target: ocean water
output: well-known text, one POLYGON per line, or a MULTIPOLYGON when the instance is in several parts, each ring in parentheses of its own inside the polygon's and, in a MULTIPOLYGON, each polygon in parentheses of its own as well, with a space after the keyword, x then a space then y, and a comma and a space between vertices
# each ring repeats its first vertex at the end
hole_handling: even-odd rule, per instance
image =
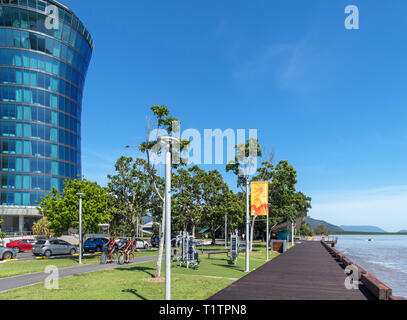
POLYGON ((352 261, 359 265, 367 271, 375 276, 382 282, 391 288, 394 296, 401 296, 407 298, 407 235, 337 235, 338 241, 336 248, 352 261), (372 242, 367 240, 372 238, 372 242))

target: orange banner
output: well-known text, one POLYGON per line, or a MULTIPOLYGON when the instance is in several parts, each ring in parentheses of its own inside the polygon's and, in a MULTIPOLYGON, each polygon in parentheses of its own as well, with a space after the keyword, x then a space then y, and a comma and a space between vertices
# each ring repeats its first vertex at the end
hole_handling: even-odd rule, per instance
POLYGON ((251 215, 254 216, 264 216, 268 215, 268 182, 252 182, 251 185, 251 215))

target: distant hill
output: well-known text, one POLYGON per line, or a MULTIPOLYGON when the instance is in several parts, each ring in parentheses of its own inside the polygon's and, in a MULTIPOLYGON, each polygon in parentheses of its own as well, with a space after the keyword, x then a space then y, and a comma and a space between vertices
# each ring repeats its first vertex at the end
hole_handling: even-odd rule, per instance
POLYGON ((403 230, 398 231, 398 233, 407 233, 407 230, 403 229, 403 230))
POLYGON ((332 233, 344 231, 339 227, 322 220, 313 219, 310 217, 306 217, 304 221, 305 222, 310 225, 313 230, 320 225, 322 225, 328 228, 332 233))
POLYGON ((386 231, 378 227, 374 226, 345 226, 341 225, 340 228, 341 228, 345 231, 356 232, 371 232, 386 233, 386 231))

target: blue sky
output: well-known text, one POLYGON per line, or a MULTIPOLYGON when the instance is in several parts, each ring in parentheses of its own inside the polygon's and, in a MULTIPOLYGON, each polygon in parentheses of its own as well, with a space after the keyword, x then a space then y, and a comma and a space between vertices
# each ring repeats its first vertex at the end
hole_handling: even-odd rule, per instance
MULTIPOLYGON (((407 230, 406 114, 407 44, 405 40, 407 1, 391 0, 391 7, 387 2, 366 0, 309 0, 202 1, 124 0, 115 2, 103 0, 63 0, 81 18, 95 39, 95 49, 87 77, 83 103, 82 130, 83 175, 105 186, 107 173, 112 173, 115 160, 121 155, 137 156, 136 150, 125 150, 124 145, 138 145, 145 136, 145 118, 150 115, 149 107, 154 104, 167 105, 175 117, 182 120, 182 129, 256 129, 263 149, 274 150, 276 160, 287 159, 298 172, 298 188, 313 198, 312 217, 341 225, 376 225, 390 231, 407 230), (360 12, 360 30, 345 30, 345 8, 349 4, 357 5, 360 12)), ((229 173, 224 176, 232 185, 236 182, 229 173)))

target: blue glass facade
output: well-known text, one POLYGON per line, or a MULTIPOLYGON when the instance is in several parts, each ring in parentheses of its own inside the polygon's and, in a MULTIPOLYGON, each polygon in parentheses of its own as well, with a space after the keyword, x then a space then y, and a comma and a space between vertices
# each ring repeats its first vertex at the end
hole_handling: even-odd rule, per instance
POLYGON ((85 79, 93 48, 93 39, 80 20, 67 8, 57 1, 25 0, 0 0, 0 177, 0 206, 35 206, 39 199, 54 188, 62 192, 64 180, 74 178, 81 174, 81 107, 85 79), (47 17, 45 13, 48 5, 58 6, 59 29, 47 29, 45 24, 47 17))

